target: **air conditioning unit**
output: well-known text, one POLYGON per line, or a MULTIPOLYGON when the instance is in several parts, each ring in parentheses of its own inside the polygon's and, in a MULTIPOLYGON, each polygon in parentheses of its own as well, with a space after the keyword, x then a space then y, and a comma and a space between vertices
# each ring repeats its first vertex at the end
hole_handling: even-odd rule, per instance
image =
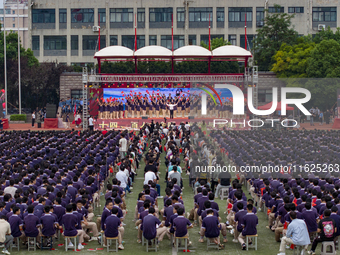
POLYGON ((323 31, 321 30, 326 29, 326 25, 324 24, 318 24, 318 31, 323 31))
POLYGON ((256 21, 256 26, 259 27, 263 27, 264 23, 264 21, 258 21, 257 23, 256 21))
POLYGON ((93 26, 93 32, 98 32, 100 30, 100 26, 93 26))

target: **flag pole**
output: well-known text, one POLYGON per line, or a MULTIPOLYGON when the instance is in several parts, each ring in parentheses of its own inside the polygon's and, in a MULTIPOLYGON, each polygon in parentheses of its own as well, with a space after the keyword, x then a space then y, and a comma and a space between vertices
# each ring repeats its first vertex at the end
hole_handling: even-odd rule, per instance
POLYGON ((137 51, 137 15, 135 12, 135 51, 137 51))
POLYGON ((210 12, 209 14, 209 52, 211 49, 211 32, 210 29, 211 31, 210 18, 210 12))
POLYGON ((99 30, 98 39, 98 50, 99 52, 101 48, 100 41, 100 28, 101 30, 100 25, 100 13, 98 13, 98 25, 99 29, 98 32, 99 30))
POLYGON ((173 42, 173 13, 171 16, 172 25, 171 26, 171 30, 172 36, 171 34, 172 46, 172 52, 174 49, 173 45, 174 47, 173 42))
POLYGON ((247 12, 245 12, 245 48, 247 51, 247 12))
POLYGON ((7 55, 6 36, 5 24, 6 16, 5 17, 6 12, 5 5, 5 0, 3 4, 4 14, 4 21, 3 25, 4 37, 4 67, 5 89, 5 111, 6 117, 8 113, 7 106, 7 55))
POLYGON ((17 0, 17 10, 18 28, 18 77, 19 93, 19 114, 21 114, 21 68, 20 51, 21 46, 20 44, 19 27, 19 0, 17 0))

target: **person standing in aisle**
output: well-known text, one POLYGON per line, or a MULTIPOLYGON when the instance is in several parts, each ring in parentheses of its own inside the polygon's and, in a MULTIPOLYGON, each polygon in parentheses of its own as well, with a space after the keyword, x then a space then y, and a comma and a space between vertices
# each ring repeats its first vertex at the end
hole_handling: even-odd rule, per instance
POLYGON ((94 121, 92 117, 91 115, 88 121, 89 130, 92 131, 94 130, 94 125, 93 121, 94 121))
POLYGON ((34 127, 36 115, 35 117, 35 111, 33 111, 32 116, 32 127, 34 127))

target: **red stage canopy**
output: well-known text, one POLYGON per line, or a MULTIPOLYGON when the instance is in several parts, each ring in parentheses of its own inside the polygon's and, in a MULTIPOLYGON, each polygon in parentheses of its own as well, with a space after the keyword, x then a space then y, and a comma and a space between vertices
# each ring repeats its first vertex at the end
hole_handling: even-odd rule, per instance
MULTIPOLYGON (((259 110, 267 110, 271 108, 272 106, 272 102, 269 103, 265 105, 261 106, 258 107, 259 110)), ((276 111, 281 111, 281 102, 278 102, 277 106, 276 111)), ((292 110, 290 111, 294 110, 294 107, 293 107, 286 105, 286 110, 292 110)))

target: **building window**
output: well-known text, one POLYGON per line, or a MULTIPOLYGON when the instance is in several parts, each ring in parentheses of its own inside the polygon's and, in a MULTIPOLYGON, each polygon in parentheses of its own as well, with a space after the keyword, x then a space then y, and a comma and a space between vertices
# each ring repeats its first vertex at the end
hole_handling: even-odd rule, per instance
POLYGON ((65 50, 67 49, 66 36, 44 36, 44 50, 65 50))
POLYGON ((336 21, 336 15, 337 15, 336 11, 336 7, 313 7, 312 12, 313 10, 313 22, 334 21, 336 21))
MULTIPOLYGON (((83 39, 83 50, 96 50, 98 47, 98 36, 85 36, 84 34, 83 39)), ((105 36, 100 36, 100 40, 101 48, 105 48, 106 46, 105 36)))
POLYGON ((133 8, 111 8, 110 11, 110 22, 118 22, 116 23, 125 22, 133 22, 133 8))
POLYGON ((35 36, 32 36, 32 50, 40 50, 40 42, 39 35, 35 36))
POLYGON ((11 10, 10 9, 6 9, 6 14, 11 14, 11 10))
POLYGON ((149 45, 157 45, 157 35, 150 35, 149 38, 149 45))
POLYGON ((217 7, 216 13, 217 17, 217 22, 224 22, 225 18, 224 11, 224 7, 217 7))
POLYGON ((262 27, 264 24, 264 7, 257 7, 256 10, 256 26, 258 27, 262 27))
POLYGON ((288 13, 304 13, 304 7, 288 7, 288 13))
POLYGON ((13 17, 12 20, 12 22, 15 22, 15 17, 13 17))
POLYGON ((13 28, 15 28, 15 24, 13 24, 13 28))
POLYGON ((71 50, 78 50, 79 48, 79 42, 78 35, 71 35, 71 50))
POLYGON ((94 21, 94 9, 71 9, 71 22, 74 23, 93 23, 94 21))
POLYGON ((117 45, 118 45, 118 36, 116 35, 111 35, 110 38, 110 46, 117 45))
POLYGON ((12 14, 15 14, 15 10, 14 11, 13 9, 12 14))
MULTIPOLYGON (((135 36, 133 35, 122 35, 122 46, 124 46, 133 50, 135 49, 135 36)), ((137 49, 138 49, 145 46, 145 36, 143 35, 137 35, 137 49)))
POLYGON ((230 7, 229 10, 229 22, 243 22, 245 21, 245 17, 247 17, 247 21, 251 22, 252 20, 252 7, 230 7))
POLYGON ((258 92, 258 101, 264 103, 268 102, 272 102, 272 90, 270 89, 259 89, 258 92))
POLYGON ((106 23, 106 9, 104 8, 98 8, 99 22, 102 23, 106 23))
POLYGON ((150 8, 149 11, 149 21, 152 22, 171 22, 172 20, 173 8, 150 8))
POLYGON ((228 35, 228 42, 229 42, 233 45, 237 45, 237 39, 236 35, 228 35))
MULTIPOLYGON (((173 38, 173 48, 174 50, 180 47, 184 46, 184 35, 174 35, 173 38)), ((171 35, 162 35, 161 38, 161 46, 165 47, 171 50, 172 48, 172 40, 171 35)))
POLYGON ((75 89, 71 90, 71 98, 75 98, 78 99, 83 97, 83 90, 78 90, 75 89))
POLYGON ((67 23, 67 9, 59 9, 59 23, 67 23))
POLYGON ((211 7, 203 8, 194 8, 190 7, 189 10, 189 21, 192 22, 205 22, 209 21, 209 14, 210 16, 210 21, 214 20, 213 19, 212 16, 212 9, 211 7))
POLYGON ((141 22, 144 23, 145 21, 145 8, 138 8, 137 11, 137 22, 141 22))
POLYGON ((177 22, 185 22, 185 8, 183 7, 178 7, 177 10, 177 22))
POLYGON ((0 21, 4 21, 4 18, 2 17, 0 17, 0 21))
POLYGON ((275 7, 268 7, 268 12, 271 13, 284 13, 284 7, 277 7, 273 6, 275 7))
POLYGON ((55 23, 55 9, 33 9, 32 12, 32 23, 55 23))
POLYGON ((4 14, 4 9, 0 9, 0 14, 4 14))
POLYGON ((196 35, 189 35, 189 45, 197 45, 197 42, 196 35))

